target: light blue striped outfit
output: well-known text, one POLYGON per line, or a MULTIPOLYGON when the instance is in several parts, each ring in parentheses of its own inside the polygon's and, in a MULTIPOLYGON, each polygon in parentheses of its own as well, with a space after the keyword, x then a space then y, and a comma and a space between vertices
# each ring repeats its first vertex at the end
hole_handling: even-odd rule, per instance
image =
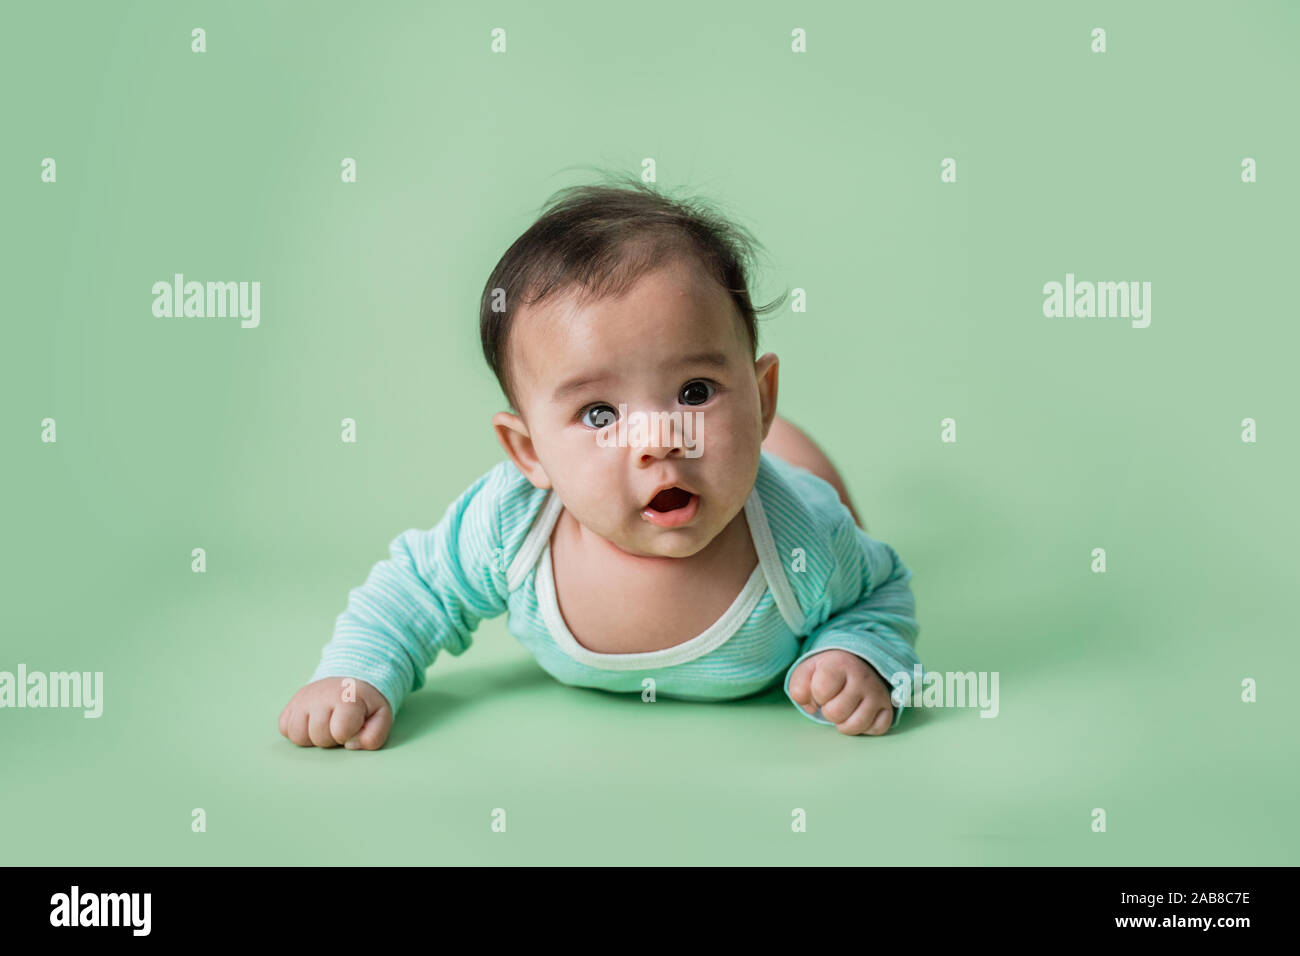
MULTIPOLYGON (((536 489, 508 458, 495 466, 459 495, 433 529, 405 531, 390 544, 390 558, 374 565, 364 584, 353 589, 312 679, 349 676, 366 681, 384 693, 395 715, 407 693, 421 688, 438 652, 464 653, 479 622, 508 611, 508 629, 555 679, 570 685, 641 694, 645 677, 653 678, 656 697, 712 701, 740 698, 766 689, 784 674, 786 695, 794 668, 813 653, 839 647, 867 660, 890 687, 891 674, 922 674, 914 648, 918 632, 909 572, 891 547, 875 540, 858 527, 829 482, 762 450, 755 485, 743 508, 760 562, 730 607, 714 625, 687 642, 661 650, 616 655, 584 649, 571 635, 557 607, 549 540, 563 505, 552 489, 536 489)), ((820 712, 810 714, 795 705, 806 718, 830 725, 820 712)), ((910 692, 903 688, 904 703, 895 698, 895 724, 910 692)))

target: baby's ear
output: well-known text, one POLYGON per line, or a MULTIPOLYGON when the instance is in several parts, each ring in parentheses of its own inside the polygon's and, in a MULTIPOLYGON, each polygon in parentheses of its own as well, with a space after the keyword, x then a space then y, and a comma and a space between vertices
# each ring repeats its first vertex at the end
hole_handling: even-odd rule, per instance
POLYGON ((551 488, 551 482, 540 462, 527 427, 519 416, 508 412, 498 412, 491 419, 498 441, 522 474, 538 489, 547 489, 551 488))
POLYGON ((767 438, 776 415, 779 374, 779 357, 774 353, 768 352, 755 361, 756 382, 759 394, 761 417, 763 425, 763 439, 767 438))

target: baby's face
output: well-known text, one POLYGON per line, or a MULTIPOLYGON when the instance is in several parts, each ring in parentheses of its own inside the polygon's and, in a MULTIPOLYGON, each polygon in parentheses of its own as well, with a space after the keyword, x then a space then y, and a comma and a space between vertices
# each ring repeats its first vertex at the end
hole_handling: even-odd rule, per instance
POLYGON ((772 352, 755 361, 735 306, 726 292, 689 263, 675 261, 644 275, 625 296, 576 306, 571 295, 552 300, 535 309, 522 309, 514 319, 509 348, 521 418, 501 412, 493 420, 503 445, 536 487, 554 487, 567 510, 587 529, 633 555, 682 559, 701 551, 737 516, 753 487, 763 441, 776 410, 777 358, 772 352), (660 517, 643 513, 657 489, 664 485, 678 485, 696 496, 686 508, 660 517), (674 413, 694 428, 660 429, 661 413, 674 413), (640 413, 652 443, 637 443, 633 425, 640 413), (619 417, 626 417, 626 441, 619 445, 619 417))

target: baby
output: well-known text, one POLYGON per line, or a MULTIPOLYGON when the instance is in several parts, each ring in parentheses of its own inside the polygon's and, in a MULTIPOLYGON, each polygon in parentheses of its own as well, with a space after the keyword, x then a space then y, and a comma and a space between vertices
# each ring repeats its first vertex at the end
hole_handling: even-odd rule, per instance
POLYGON ((481 620, 508 613, 508 628, 547 672, 567 684, 642 695, 642 699, 725 700, 759 693, 783 677, 785 693, 809 718, 848 735, 881 735, 894 725, 920 663, 913 649, 919 632, 908 571, 893 549, 864 533, 835 468, 800 431, 777 417, 778 358, 757 353, 756 314, 746 287, 752 239, 717 216, 630 181, 624 186, 573 186, 510 247, 490 277, 482 298, 480 322, 483 350, 511 408, 491 420, 507 457, 466 489, 431 530, 406 530, 350 597, 311 681, 294 695, 279 717, 279 731, 297 745, 373 750, 383 745, 406 693, 419 689, 439 651, 462 654, 481 620))

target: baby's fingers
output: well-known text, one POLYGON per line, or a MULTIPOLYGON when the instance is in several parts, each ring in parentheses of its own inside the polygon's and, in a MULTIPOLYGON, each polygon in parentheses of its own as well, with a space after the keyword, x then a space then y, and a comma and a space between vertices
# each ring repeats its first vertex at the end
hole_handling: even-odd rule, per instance
POLYGON ((334 706, 329 726, 330 734, 334 744, 344 745, 362 729, 366 717, 364 704, 358 701, 340 703, 334 706))
MULTIPOLYGON (((853 711, 851 715, 842 721, 836 723, 836 729, 847 735, 882 735, 888 730, 892 722, 892 711, 889 703, 882 704, 874 695, 868 694, 853 711)), ((827 714, 824 708, 823 715, 827 714)))
POLYGON ((305 708, 291 708, 285 716, 283 733, 297 746, 311 746, 311 741, 308 730, 309 713, 305 708))
POLYGON ((853 719, 866 701, 861 689, 849 684, 832 699, 821 704, 822 716, 833 724, 839 725, 853 719))
POLYGON ((330 723, 334 707, 317 705, 313 707, 310 714, 308 731, 311 743, 318 747, 328 748, 338 745, 330 733, 330 723))
POLYGON ((346 742, 347 749, 358 749, 375 750, 380 748, 386 740, 393 722, 393 716, 390 708, 386 702, 366 718, 365 722, 358 733, 346 742))
MULTIPOLYGON (((842 666, 837 666, 834 661, 828 661, 815 669, 810 683, 812 699, 821 706, 823 716, 834 722, 835 718, 831 717, 827 710, 828 706, 834 704, 837 697, 852 690, 849 684, 849 676, 842 666)), ((853 711, 850 706, 848 712, 853 711)))
POLYGON ((789 696, 801 707, 809 713, 814 713, 816 709, 811 692, 811 680, 816 665, 812 663, 815 658, 809 658, 798 667, 792 675, 788 687, 789 696))

